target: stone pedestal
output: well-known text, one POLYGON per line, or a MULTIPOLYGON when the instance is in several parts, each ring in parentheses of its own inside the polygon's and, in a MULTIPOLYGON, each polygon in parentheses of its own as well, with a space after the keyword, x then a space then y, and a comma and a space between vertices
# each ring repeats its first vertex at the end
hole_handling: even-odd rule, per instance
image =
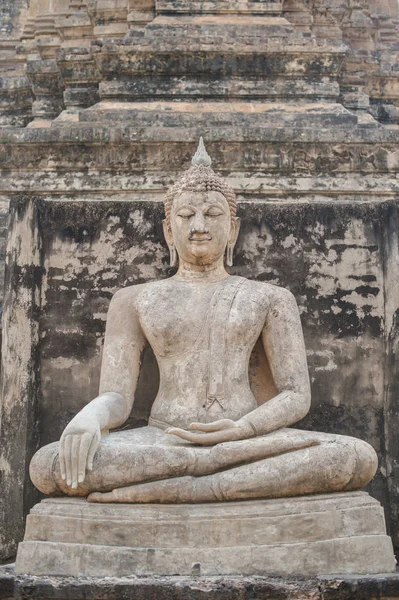
POLYGON ((72 576, 122 577, 130 575, 150 576, 159 575, 274 575, 278 576, 386 573, 395 571, 395 561, 390 538, 386 535, 383 511, 379 503, 363 491, 337 494, 270 500, 194 505, 157 505, 89 504, 85 500, 68 498, 47 499, 35 506, 28 517, 25 539, 19 546, 15 571, 20 574, 72 576))

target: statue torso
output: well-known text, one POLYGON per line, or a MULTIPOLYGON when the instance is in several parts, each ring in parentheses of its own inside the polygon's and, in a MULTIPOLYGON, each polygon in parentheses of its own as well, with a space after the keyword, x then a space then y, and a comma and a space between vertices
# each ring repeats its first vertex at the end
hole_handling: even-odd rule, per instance
POLYGON ((186 283, 173 278, 144 285, 138 295, 136 305, 142 329, 156 356, 160 371, 160 387, 150 415, 156 423, 186 427, 193 421, 209 422, 221 418, 230 418, 236 420, 257 406, 248 381, 248 363, 251 352, 264 326, 270 302, 270 296, 273 286, 236 277, 231 278, 213 283, 186 283))

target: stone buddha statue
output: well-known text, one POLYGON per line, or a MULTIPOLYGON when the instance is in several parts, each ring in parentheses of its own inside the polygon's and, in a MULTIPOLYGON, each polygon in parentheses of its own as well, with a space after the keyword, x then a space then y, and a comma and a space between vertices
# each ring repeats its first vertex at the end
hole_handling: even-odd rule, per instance
POLYGON ((236 196, 231 186, 211 169, 211 161, 201 140, 191 166, 166 194, 164 232, 170 252, 171 265, 178 266, 176 274, 168 279, 132 286, 116 292, 109 307, 102 363, 99 395, 82 409, 65 428, 60 440, 39 450, 32 460, 30 470, 32 481, 39 490, 50 496, 84 496, 90 502, 155 503, 193 503, 298 496, 360 489, 372 479, 378 466, 376 454, 370 445, 352 437, 299 430, 291 427, 306 415, 310 406, 310 387, 303 335, 296 301, 289 291, 278 286, 229 275, 224 264, 231 266, 240 223, 236 215, 236 196), (151 344, 159 366, 160 382, 158 393, 152 407, 148 426, 125 431, 109 431, 123 426, 132 409, 145 344, 151 344), (248 368, 251 352, 260 338, 263 345, 273 381, 274 395, 258 405, 249 385, 248 368))

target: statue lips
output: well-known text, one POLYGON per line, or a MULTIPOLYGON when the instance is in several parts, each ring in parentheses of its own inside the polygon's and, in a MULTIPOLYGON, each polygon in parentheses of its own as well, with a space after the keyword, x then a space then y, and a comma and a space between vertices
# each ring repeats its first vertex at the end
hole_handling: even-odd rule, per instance
POLYGON ((213 240, 211 236, 206 234, 206 235, 193 234, 189 236, 189 241, 194 242, 205 242, 213 240))

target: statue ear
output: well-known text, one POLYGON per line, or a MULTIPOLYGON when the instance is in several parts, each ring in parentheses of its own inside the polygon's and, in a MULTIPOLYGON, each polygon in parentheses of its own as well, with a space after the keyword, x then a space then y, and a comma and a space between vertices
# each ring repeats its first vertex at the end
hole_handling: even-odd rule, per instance
POLYGON ((170 257, 170 266, 173 267, 177 266, 178 261, 177 256, 177 252, 174 243, 172 234, 166 219, 162 221, 164 236, 169 249, 170 257))
POLYGON ((232 223, 229 238, 226 249, 226 264, 229 266, 233 266, 233 253, 240 229, 241 219, 236 216, 232 221, 232 223))

